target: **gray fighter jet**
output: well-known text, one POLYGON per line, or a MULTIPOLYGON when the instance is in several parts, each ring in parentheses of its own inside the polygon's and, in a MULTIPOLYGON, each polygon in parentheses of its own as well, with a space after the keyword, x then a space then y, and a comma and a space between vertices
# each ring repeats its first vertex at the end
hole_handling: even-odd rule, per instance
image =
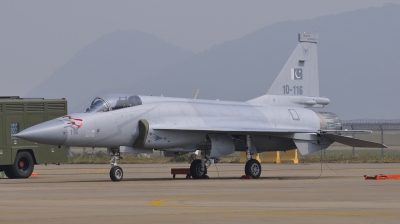
POLYGON ((217 162, 220 157, 239 151, 245 151, 248 160, 245 166, 245 174, 257 179, 261 173, 261 164, 256 160, 251 158, 251 154, 269 151, 282 151, 298 149, 303 155, 327 148, 334 141, 354 147, 382 148, 387 146, 376 143, 344 136, 344 134, 372 133, 365 130, 342 130, 341 120, 336 114, 329 112, 315 112, 313 108, 323 107, 330 103, 330 99, 319 96, 319 85, 317 51, 318 34, 300 33, 298 44, 266 95, 244 102, 176 98, 122 94, 113 94, 97 97, 79 112, 58 118, 36 125, 15 135, 19 138, 45 144, 86 147, 108 147, 111 153, 111 162, 110 179, 119 182, 123 177, 123 171, 117 164, 121 152, 136 153, 151 153, 155 150, 178 152, 190 152, 201 151, 201 158, 191 162, 190 171, 193 178, 204 178, 211 161, 217 162))

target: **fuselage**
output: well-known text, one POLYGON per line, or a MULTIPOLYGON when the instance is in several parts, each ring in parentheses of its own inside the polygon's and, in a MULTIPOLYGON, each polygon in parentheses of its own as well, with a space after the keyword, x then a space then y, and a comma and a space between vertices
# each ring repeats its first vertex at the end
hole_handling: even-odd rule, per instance
MULTIPOLYGON (((96 147, 106 147, 133 146, 140 133, 138 125, 140 120, 149 121, 150 127, 148 139, 140 148, 155 149, 166 149, 178 148, 195 150, 205 139, 210 130, 218 130, 222 128, 227 131, 239 128, 242 132, 235 131, 234 135, 246 135, 246 129, 259 130, 284 129, 310 129, 310 133, 321 128, 321 120, 317 113, 307 108, 274 106, 249 102, 243 102, 174 98, 162 97, 140 96, 143 104, 130 107, 124 107, 111 111, 91 113, 75 113, 46 122, 27 129, 25 133, 39 131, 41 136, 45 136, 44 130, 49 130, 49 135, 58 137, 34 138, 35 142, 48 143, 69 146, 96 147), (187 126, 198 127, 198 130, 176 130, 172 131, 154 130, 161 125, 171 127, 183 127, 187 126)), ((269 135, 270 145, 275 149, 280 146, 287 148, 291 145, 295 147, 291 140, 286 144, 273 144, 274 140, 269 135)), ((262 151, 268 151, 267 143, 263 143, 263 146, 257 148, 266 148, 262 151)), ((258 136, 260 143, 265 141, 258 136)))

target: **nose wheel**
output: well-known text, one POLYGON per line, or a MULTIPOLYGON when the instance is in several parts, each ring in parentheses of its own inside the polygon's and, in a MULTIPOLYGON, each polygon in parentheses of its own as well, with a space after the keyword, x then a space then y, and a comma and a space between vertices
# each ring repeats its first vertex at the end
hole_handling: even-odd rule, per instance
POLYGON ((110 178, 111 180, 116 182, 117 181, 121 181, 123 178, 123 172, 122 168, 118 166, 115 166, 110 169, 110 178))

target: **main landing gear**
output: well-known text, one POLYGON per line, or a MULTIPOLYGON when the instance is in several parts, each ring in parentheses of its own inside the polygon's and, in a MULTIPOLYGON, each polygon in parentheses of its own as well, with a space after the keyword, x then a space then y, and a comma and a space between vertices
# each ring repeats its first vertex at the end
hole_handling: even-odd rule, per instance
POLYGON ((191 163, 190 170, 190 175, 195 179, 200 179, 205 178, 207 171, 207 169, 204 164, 204 160, 202 166, 202 160, 200 159, 196 159, 191 163))
POLYGON ((110 179, 113 181, 121 181, 123 178, 123 171, 121 167, 117 166, 117 164, 118 160, 122 158, 120 155, 120 154, 119 150, 114 148, 115 149, 111 149, 110 158, 111 156, 110 162, 111 166, 110 173, 110 179))
POLYGON ((207 166, 211 165, 211 162, 208 155, 205 155, 208 153, 204 150, 202 150, 201 153, 201 159, 197 159, 192 162, 190 168, 190 175, 195 179, 201 179, 208 178, 207 173, 207 166))
POLYGON ((241 177, 246 179, 249 178, 253 179, 257 179, 260 177, 261 173, 261 164, 256 159, 252 159, 250 152, 251 144, 252 143, 251 138, 250 136, 246 136, 247 147, 246 152, 246 157, 247 161, 245 167, 245 176, 241 177))
MULTIPOLYGON (((207 174, 207 168, 211 165, 211 161, 209 157, 209 151, 203 150, 201 152, 201 159, 197 159, 192 162, 190 166, 190 175, 195 179, 201 179, 208 178, 206 174, 207 174)), ((246 179, 257 179, 260 177, 262 169, 259 161, 255 159, 252 159, 249 148, 246 151, 246 155, 247 161, 245 165, 245 175, 241 178, 246 179)))

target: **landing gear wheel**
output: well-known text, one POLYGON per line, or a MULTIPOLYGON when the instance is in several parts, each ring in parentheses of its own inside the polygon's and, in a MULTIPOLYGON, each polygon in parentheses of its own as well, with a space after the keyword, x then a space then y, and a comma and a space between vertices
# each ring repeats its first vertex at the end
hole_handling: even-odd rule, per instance
POLYGON ((261 165, 258 161, 254 159, 249 159, 251 160, 248 160, 245 166, 245 174, 252 177, 254 179, 256 179, 260 177, 261 173, 261 165))
POLYGON ((115 166, 111 168, 110 173, 110 177, 112 181, 121 181, 123 178, 123 172, 122 168, 118 166, 115 166))
POLYGON ((191 163, 190 170, 190 175, 195 179, 200 179, 205 178, 207 171, 206 167, 205 166, 204 171, 201 171, 201 161, 200 159, 196 159, 191 163))
POLYGON ((10 166, 7 172, 6 173, 7 177, 10 174, 9 178, 28 178, 32 174, 34 167, 34 162, 32 156, 29 152, 18 152, 16 156, 14 164, 10 166))

